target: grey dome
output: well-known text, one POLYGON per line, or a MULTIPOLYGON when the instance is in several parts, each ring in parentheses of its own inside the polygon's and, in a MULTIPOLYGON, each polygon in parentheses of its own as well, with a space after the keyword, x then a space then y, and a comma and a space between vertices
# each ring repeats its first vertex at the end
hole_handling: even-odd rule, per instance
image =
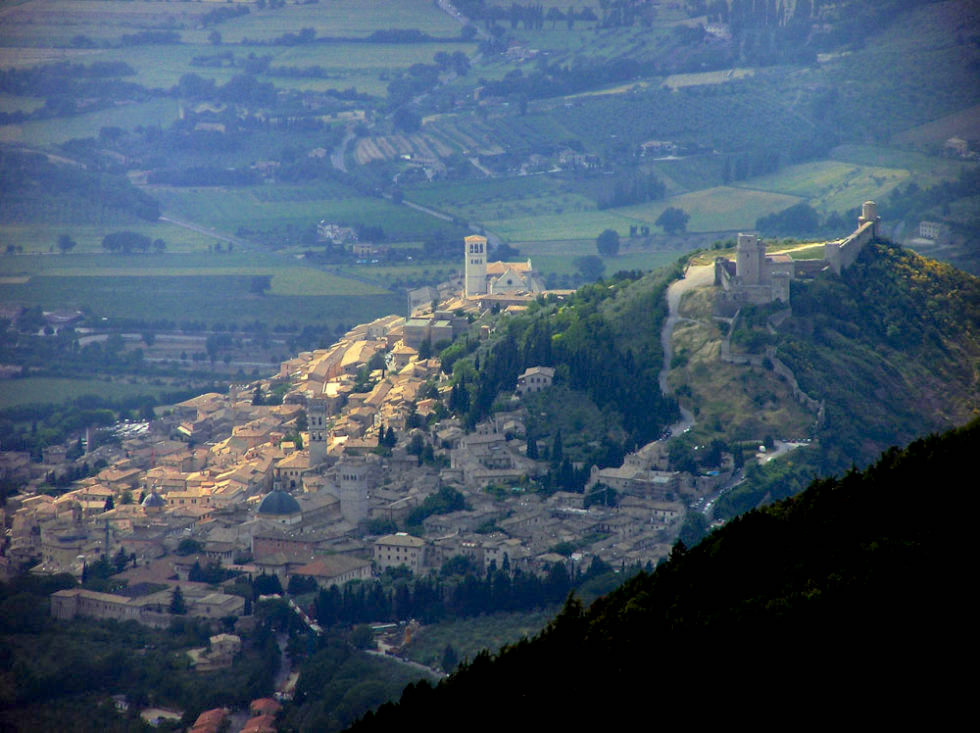
POLYGON ((265 496, 260 503, 257 510, 259 514, 272 515, 287 515, 300 513, 301 509, 297 501, 289 494, 280 490, 274 490, 265 496))
POLYGON ((166 506, 166 501, 155 492, 152 492, 144 498, 141 504, 142 508, 161 508, 166 506))

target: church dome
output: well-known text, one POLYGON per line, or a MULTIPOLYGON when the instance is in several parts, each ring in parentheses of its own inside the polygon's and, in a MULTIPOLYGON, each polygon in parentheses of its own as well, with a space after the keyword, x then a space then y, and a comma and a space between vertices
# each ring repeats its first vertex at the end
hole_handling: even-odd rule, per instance
POLYGON ((278 516, 296 514, 300 513, 301 509, 298 503, 292 496, 285 492, 280 490, 274 490, 265 496, 260 503, 257 510, 259 514, 278 516))
POLYGON ((166 501, 155 492, 152 492, 144 498, 141 505, 144 509, 149 508, 162 508, 166 506, 166 501))

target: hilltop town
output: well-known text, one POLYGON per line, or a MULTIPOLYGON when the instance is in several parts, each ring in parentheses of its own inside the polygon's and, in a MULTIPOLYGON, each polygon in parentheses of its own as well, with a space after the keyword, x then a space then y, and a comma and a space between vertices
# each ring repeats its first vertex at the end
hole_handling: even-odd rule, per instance
POLYGON ((595 555, 615 565, 655 562, 669 551, 687 502, 711 491, 731 475, 731 467, 710 478, 669 470, 665 444, 653 443, 628 458, 623 468, 595 470, 588 486, 601 482, 623 494, 617 506, 583 506, 583 494, 559 491, 547 497, 527 491, 528 482, 546 471, 548 463, 528 456, 524 396, 553 388, 554 368, 531 367, 514 383, 507 407, 469 432, 447 410, 453 388, 435 353, 465 333, 489 339, 497 313, 518 312, 539 294, 525 291, 526 280, 508 288, 501 275, 531 272, 529 263, 490 263, 483 293, 454 293, 435 308, 430 303, 416 309, 411 318, 388 316, 353 328, 328 349, 302 353, 282 363, 275 376, 175 404, 149 423, 116 426, 120 442, 69 455, 70 445, 48 448, 40 465, 15 452, 4 454, 4 471, 23 480, 28 490, 10 498, 4 510, 10 530, 2 558, 4 572, 71 573, 80 579, 99 558, 113 558, 132 588, 149 586, 153 593, 118 595, 78 589, 58 593, 51 613, 65 618, 83 614, 165 624, 173 586, 180 585, 191 615, 216 618, 243 614, 243 598, 217 592, 192 578, 191 568, 216 564, 254 576, 276 574, 284 588, 293 576, 314 578, 323 588, 371 575, 403 564, 419 575, 455 556, 470 556, 478 568, 504 564, 542 573, 554 563, 587 565, 595 555), (34 492, 52 472, 81 461, 106 467, 60 495, 34 492), (393 531, 440 492, 457 497, 459 510, 422 516, 419 536, 393 531), (579 548, 570 556, 553 551, 564 542, 579 548))
MULTIPOLYGON (((95 562, 111 559, 129 585, 115 594, 75 588, 54 594, 51 613, 60 618, 88 615, 167 625, 174 587, 180 587, 190 615, 217 619, 248 614, 244 598, 204 583, 204 568, 276 577, 284 588, 294 578, 311 579, 324 588, 370 577, 402 565, 418 576, 463 555, 479 570, 504 566, 544 574, 556 564, 585 569, 595 557, 615 567, 654 564, 668 555, 684 519, 740 478, 741 461, 721 450, 714 470, 702 471, 671 456, 667 434, 627 455, 619 467, 592 467, 583 491, 534 492, 535 480, 548 472, 547 446, 528 436, 528 401, 557 388, 555 367, 529 366, 498 400, 490 418, 469 427, 451 413, 457 389, 437 355, 458 339, 489 340, 500 321, 538 299, 557 300, 568 293, 539 291, 531 263, 486 263, 486 239, 474 235, 464 241, 465 279, 404 317, 392 315, 353 328, 328 349, 305 352, 283 362, 274 376, 180 402, 147 423, 116 426, 120 442, 81 452, 55 445, 38 465, 15 453, 3 455, 7 476, 20 476, 29 489, 7 501, 5 519, 10 527, 1 560, 4 572, 69 573, 81 579, 95 562), (36 492, 48 475, 73 461, 102 462, 106 467, 59 496, 36 492)), ((779 256, 767 258, 759 239, 740 234, 735 264, 720 258, 703 275, 714 273, 717 305, 779 301, 793 272, 779 256)), ((854 236, 826 246, 824 258, 809 265, 839 272, 875 234, 874 202, 866 202, 854 236)), ((673 429, 687 431, 693 422, 688 416, 673 429)), ((689 286, 711 281, 689 276, 689 286)))

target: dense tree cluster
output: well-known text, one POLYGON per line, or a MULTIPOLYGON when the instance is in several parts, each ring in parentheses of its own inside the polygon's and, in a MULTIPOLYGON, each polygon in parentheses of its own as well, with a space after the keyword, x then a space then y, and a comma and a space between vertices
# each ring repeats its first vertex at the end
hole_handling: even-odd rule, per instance
POLYGON ((596 558, 586 570, 571 575, 563 563, 554 563, 544 576, 511 568, 507 558, 500 569, 494 562, 484 575, 474 568, 468 558, 459 556, 448 560, 439 576, 432 574, 410 580, 398 580, 389 585, 374 581, 366 583, 348 583, 341 589, 336 586, 320 591, 315 602, 315 616, 320 624, 326 626, 344 625, 348 626, 369 622, 417 619, 425 623, 434 623, 445 619, 470 617, 504 611, 521 611, 550 606, 560 603, 572 589, 611 572, 609 565, 596 558))
POLYGON ((91 171, 79 166, 53 163, 46 156, 39 154, 4 151, 0 153, 0 211, 7 221, 32 220, 42 214, 49 221, 71 221, 77 223, 97 223, 107 216, 156 221, 160 214, 160 204, 149 195, 136 187, 124 176, 91 171))
POLYGON ((663 291, 677 274, 672 268, 634 281, 627 277, 607 284, 581 287, 566 306, 559 309, 545 304, 524 317, 512 318, 498 328, 496 338, 469 356, 461 357, 465 346, 451 347, 443 356, 452 358, 455 390, 450 399, 450 409, 463 413, 471 426, 488 414, 499 392, 513 390, 518 375, 530 366, 556 366, 557 377, 573 389, 585 392, 598 407, 618 412, 632 443, 653 439, 676 414, 675 404, 653 389, 663 360, 659 336, 662 320, 666 315, 663 291))

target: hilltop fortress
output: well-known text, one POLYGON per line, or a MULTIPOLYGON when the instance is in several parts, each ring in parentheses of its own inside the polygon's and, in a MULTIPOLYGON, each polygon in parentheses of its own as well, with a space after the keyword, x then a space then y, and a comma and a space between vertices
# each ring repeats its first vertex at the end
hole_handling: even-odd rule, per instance
POLYGON ((764 304, 776 301, 790 304, 790 281, 799 277, 813 277, 817 272, 827 269, 839 274, 854 262, 864 246, 878 236, 880 218, 875 201, 865 201, 856 230, 846 238, 825 244, 823 260, 794 260, 787 254, 766 255, 764 244, 757 235, 740 233, 737 238, 736 257, 735 261, 720 257, 715 260, 715 285, 721 289, 721 301, 733 304, 764 304))

